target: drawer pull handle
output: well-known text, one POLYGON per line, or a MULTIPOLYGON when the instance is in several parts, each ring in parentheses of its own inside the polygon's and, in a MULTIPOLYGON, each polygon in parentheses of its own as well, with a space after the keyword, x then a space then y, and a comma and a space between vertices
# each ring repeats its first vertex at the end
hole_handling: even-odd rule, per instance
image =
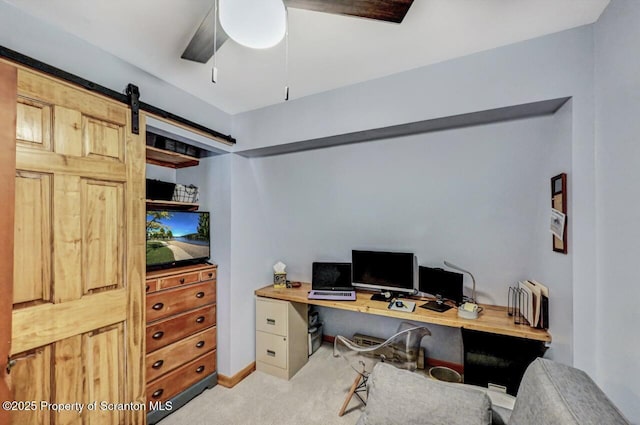
POLYGON ((161 303, 157 303, 152 306, 152 309, 158 311, 156 310, 161 310, 164 306, 164 304, 160 302, 161 303))
POLYGON ((200 316, 196 319, 196 323, 200 324, 204 322, 205 321, 205 317, 204 316, 200 316))
POLYGON ((163 331, 159 331, 154 334, 153 334, 152 338, 157 340, 163 337, 164 333, 163 331))
POLYGON ((213 273, 211 272, 209 273, 208 274, 209 278, 213 277, 213 273))
POLYGON ((156 399, 160 397, 163 393, 163 389, 159 389, 152 393, 152 398, 156 398, 156 399))
POLYGON ((184 284, 185 282, 185 278, 181 278, 180 281, 181 284, 184 284))
POLYGON ((267 318, 266 321, 268 325, 275 325, 276 323, 275 319, 267 318))
POLYGON ((146 285, 146 290, 144 291, 148 292, 150 289, 150 285, 146 285))
POLYGON ((199 366, 196 370, 196 373, 200 374, 201 373, 205 370, 205 366, 203 365, 199 366))
POLYGON ((204 341, 198 341, 197 345, 196 343, 196 348, 200 348, 204 347, 204 341))
POLYGON ((153 369, 158 369, 163 366, 164 361, 162 360, 157 360, 152 366, 153 369))
POLYGON ((268 356, 274 357, 276 356, 276 352, 272 350, 266 350, 268 356))
POLYGON ((203 298, 205 294, 204 292, 199 292, 196 294, 196 298, 203 298))

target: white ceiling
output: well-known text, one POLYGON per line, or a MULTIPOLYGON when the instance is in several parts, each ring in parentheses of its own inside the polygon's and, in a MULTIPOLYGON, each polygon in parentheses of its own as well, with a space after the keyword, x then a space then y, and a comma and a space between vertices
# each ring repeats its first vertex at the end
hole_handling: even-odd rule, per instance
MULTIPOLYGON (((289 11, 290 26, 289 81, 291 99, 341 87, 571 28, 596 21, 610 0, 415 0, 402 25, 293 9, 289 11)), ((7 0, 28 13, 59 27, 231 114, 283 102, 285 81, 284 42, 268 50, 253 50, 229 41, 222 46, 217 57, 218 84, 211 84, 211 61, 205 65, 180 59, 181 54, 212 4, 212 0, 7 0)))

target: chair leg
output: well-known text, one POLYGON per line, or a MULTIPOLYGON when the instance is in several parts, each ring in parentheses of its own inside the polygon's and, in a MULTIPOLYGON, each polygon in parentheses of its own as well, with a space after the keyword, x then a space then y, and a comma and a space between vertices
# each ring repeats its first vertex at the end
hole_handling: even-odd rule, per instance
POLYGON ((343 416, 344 413, 357 388, 363 378, 360 374, 358 374, 351 387, 339 412, 339 417, 343 416))

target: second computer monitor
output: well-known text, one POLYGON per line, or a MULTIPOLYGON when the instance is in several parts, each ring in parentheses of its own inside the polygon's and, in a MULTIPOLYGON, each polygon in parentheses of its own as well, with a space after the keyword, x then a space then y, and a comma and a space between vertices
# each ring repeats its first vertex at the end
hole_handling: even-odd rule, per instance
POLYGON ((437 297, 454 301, 458 305, 462 303, 463 295, 463 275, 458 273, 448 271, 438 268, 434 268, 419 266, 419 291, 430 294, 437 297))

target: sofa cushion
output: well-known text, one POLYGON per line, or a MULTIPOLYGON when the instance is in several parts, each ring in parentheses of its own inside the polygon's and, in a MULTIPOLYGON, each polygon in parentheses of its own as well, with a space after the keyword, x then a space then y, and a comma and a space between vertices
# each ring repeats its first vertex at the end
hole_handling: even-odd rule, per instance
POLYGON ((527 369, 520 384, 514 408, 509 421, 509 425, 555 425, 559 424, 568 425, 600 425, 605 424, 610 425, 625 424, 629 423, 594 382, 583 371, 545 359, 537 358, 527 369))
POLYGON ((486 393, 490 399, 492 411, 492 425, 507 425, 507 424, 515 403, 515 397, 496 389, 467 384, 460 384, 474 388, 486 393))
POLYGON ((398 369, 385 363, 379 363, 375 367, 368 381, 368 394, 367 405, 356 425, 387 425, 402 424, 415 425, 419 424, 430 425, 491 425, 491 404, 488 396, 483 392, 473 388, 458 384, 445 383, 432 380, 416 373, 398 369))

